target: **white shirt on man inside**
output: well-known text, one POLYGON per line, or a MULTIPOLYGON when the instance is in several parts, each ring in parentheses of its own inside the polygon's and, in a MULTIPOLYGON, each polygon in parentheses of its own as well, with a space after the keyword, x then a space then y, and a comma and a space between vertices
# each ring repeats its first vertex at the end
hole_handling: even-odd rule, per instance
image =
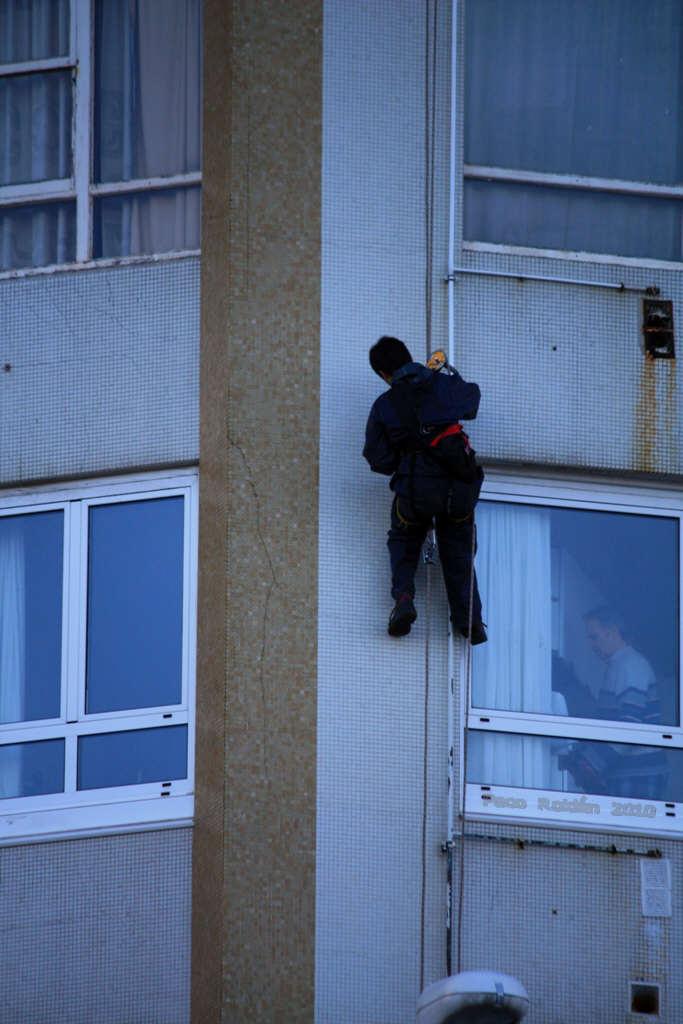
POLYGON ((607 664, 602 688, 617 699, 628 690, 638 691, 642 694, 646 694, 650 688, 655 685, 655 675, 648 661, 630 645, 625 645, 609 657, 607 664))

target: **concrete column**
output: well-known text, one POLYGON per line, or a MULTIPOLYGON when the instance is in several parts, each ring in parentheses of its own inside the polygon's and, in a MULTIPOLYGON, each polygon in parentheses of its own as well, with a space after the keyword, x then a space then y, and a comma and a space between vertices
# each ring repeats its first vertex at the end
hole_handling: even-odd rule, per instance
POLYGON ((308 0, 205 0, 204 157, 202 243, 200 523, 196 823, 194 834, 192 1000, 192 1023, 313 1022, 315 858, 315 771, 319 387, 322 4, 308 0))

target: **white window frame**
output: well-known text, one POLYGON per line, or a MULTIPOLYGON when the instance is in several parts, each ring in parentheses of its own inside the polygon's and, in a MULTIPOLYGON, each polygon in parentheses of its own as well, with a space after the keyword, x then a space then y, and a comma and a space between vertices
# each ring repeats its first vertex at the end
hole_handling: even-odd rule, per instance
MULTIPOLYGON (((642 832, 667 836, 683 835, 683 804, 646 799, 638 800, 625 798, 467 782, 465 786, 465 812, 470 819, 539 823, 606 832, 642 832)), ((480 499, 517 504, 616 512, 678 519, 679 563, 678 571, 679 605, 679 722, 683 713, 683 647, 681 633, 683 586, 683 494, 665 486, 617 483, 556 474, 525 476, 501 469, 489 469, 480 499)), ((683 750, 683 725, 674 727, 505 711, 474 707, 471 699, 460 727, 475 731, 633 743, 664 749, 683 750)), ((460 668, 464 680, 467 666, 464 652, 460 668)))
MULTIPOLYGON (((94 140, 94 69, 93 0, 70 0, 70 51, 66 56, 0 65, 0 78, 24 74, 58 70, 71 70, 73 99, 71 139, 73 162, 73 172, 70 178, 13 185, 0 186, 0 208, 57 201, 70 201, 76 203, 76 263, 52 265, 73 267, 93 262, 93 199, 105 196, 201 185, 202 177, 201 171, 117 182, 95 183, 92 178, 94 140)), ((157 258, 161 253, 141 256, 117 257, 116 262, 134 261, 157 258)), ((3 271, 0 277, 46 269, 29 267, 3 271)), ((200 250, 186 250, 181 254, 196 253, 200 250)), ((177 257, 180 253, 172 252, 167 255, 177 257)))
POLYGON ((195 469, 172 473, 156 473, 15 492, 0 494, 0 516, 34 513, 58 509, 64 511, 61 705, 59 718, 0 725, 0 744, 65 738, 65 792, 0 800, 0 845, 47 839, 192 823, 194 783, 194 720, 196 660, 198 483, 195 469), (184 502, 182 692, 179 704, 95 714, 85 714, 85 665, 87 598, 87 538, 89 509, 100 504, 109 504, 182 495, 184 502), (76 791, 77 744, 79 736, 178 725, 188 726, 187 775, 186 779, 76 791))

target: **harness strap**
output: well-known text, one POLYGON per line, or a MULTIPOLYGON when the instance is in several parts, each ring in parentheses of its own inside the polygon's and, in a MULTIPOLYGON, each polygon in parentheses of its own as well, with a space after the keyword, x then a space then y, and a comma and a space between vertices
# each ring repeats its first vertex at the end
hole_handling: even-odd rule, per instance
POLYGON ((454 423, 447 427, 432 439, 429 443, 429 447, 433 448, 437 446, 444 438, 462 433, 466 446, 468 445, 469 440, 460 423, 454 423))

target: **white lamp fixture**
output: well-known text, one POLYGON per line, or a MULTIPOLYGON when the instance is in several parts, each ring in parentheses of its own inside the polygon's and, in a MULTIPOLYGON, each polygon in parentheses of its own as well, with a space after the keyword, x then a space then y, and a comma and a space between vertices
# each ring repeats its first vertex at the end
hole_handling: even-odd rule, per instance
POLYGON ((516 1024, 526 1016, 529 1006, 529 997, 523 985, 513 977, 493 971, 466 971, 446 978, 427 986, 418 998, 416 1024, 516 1024))

